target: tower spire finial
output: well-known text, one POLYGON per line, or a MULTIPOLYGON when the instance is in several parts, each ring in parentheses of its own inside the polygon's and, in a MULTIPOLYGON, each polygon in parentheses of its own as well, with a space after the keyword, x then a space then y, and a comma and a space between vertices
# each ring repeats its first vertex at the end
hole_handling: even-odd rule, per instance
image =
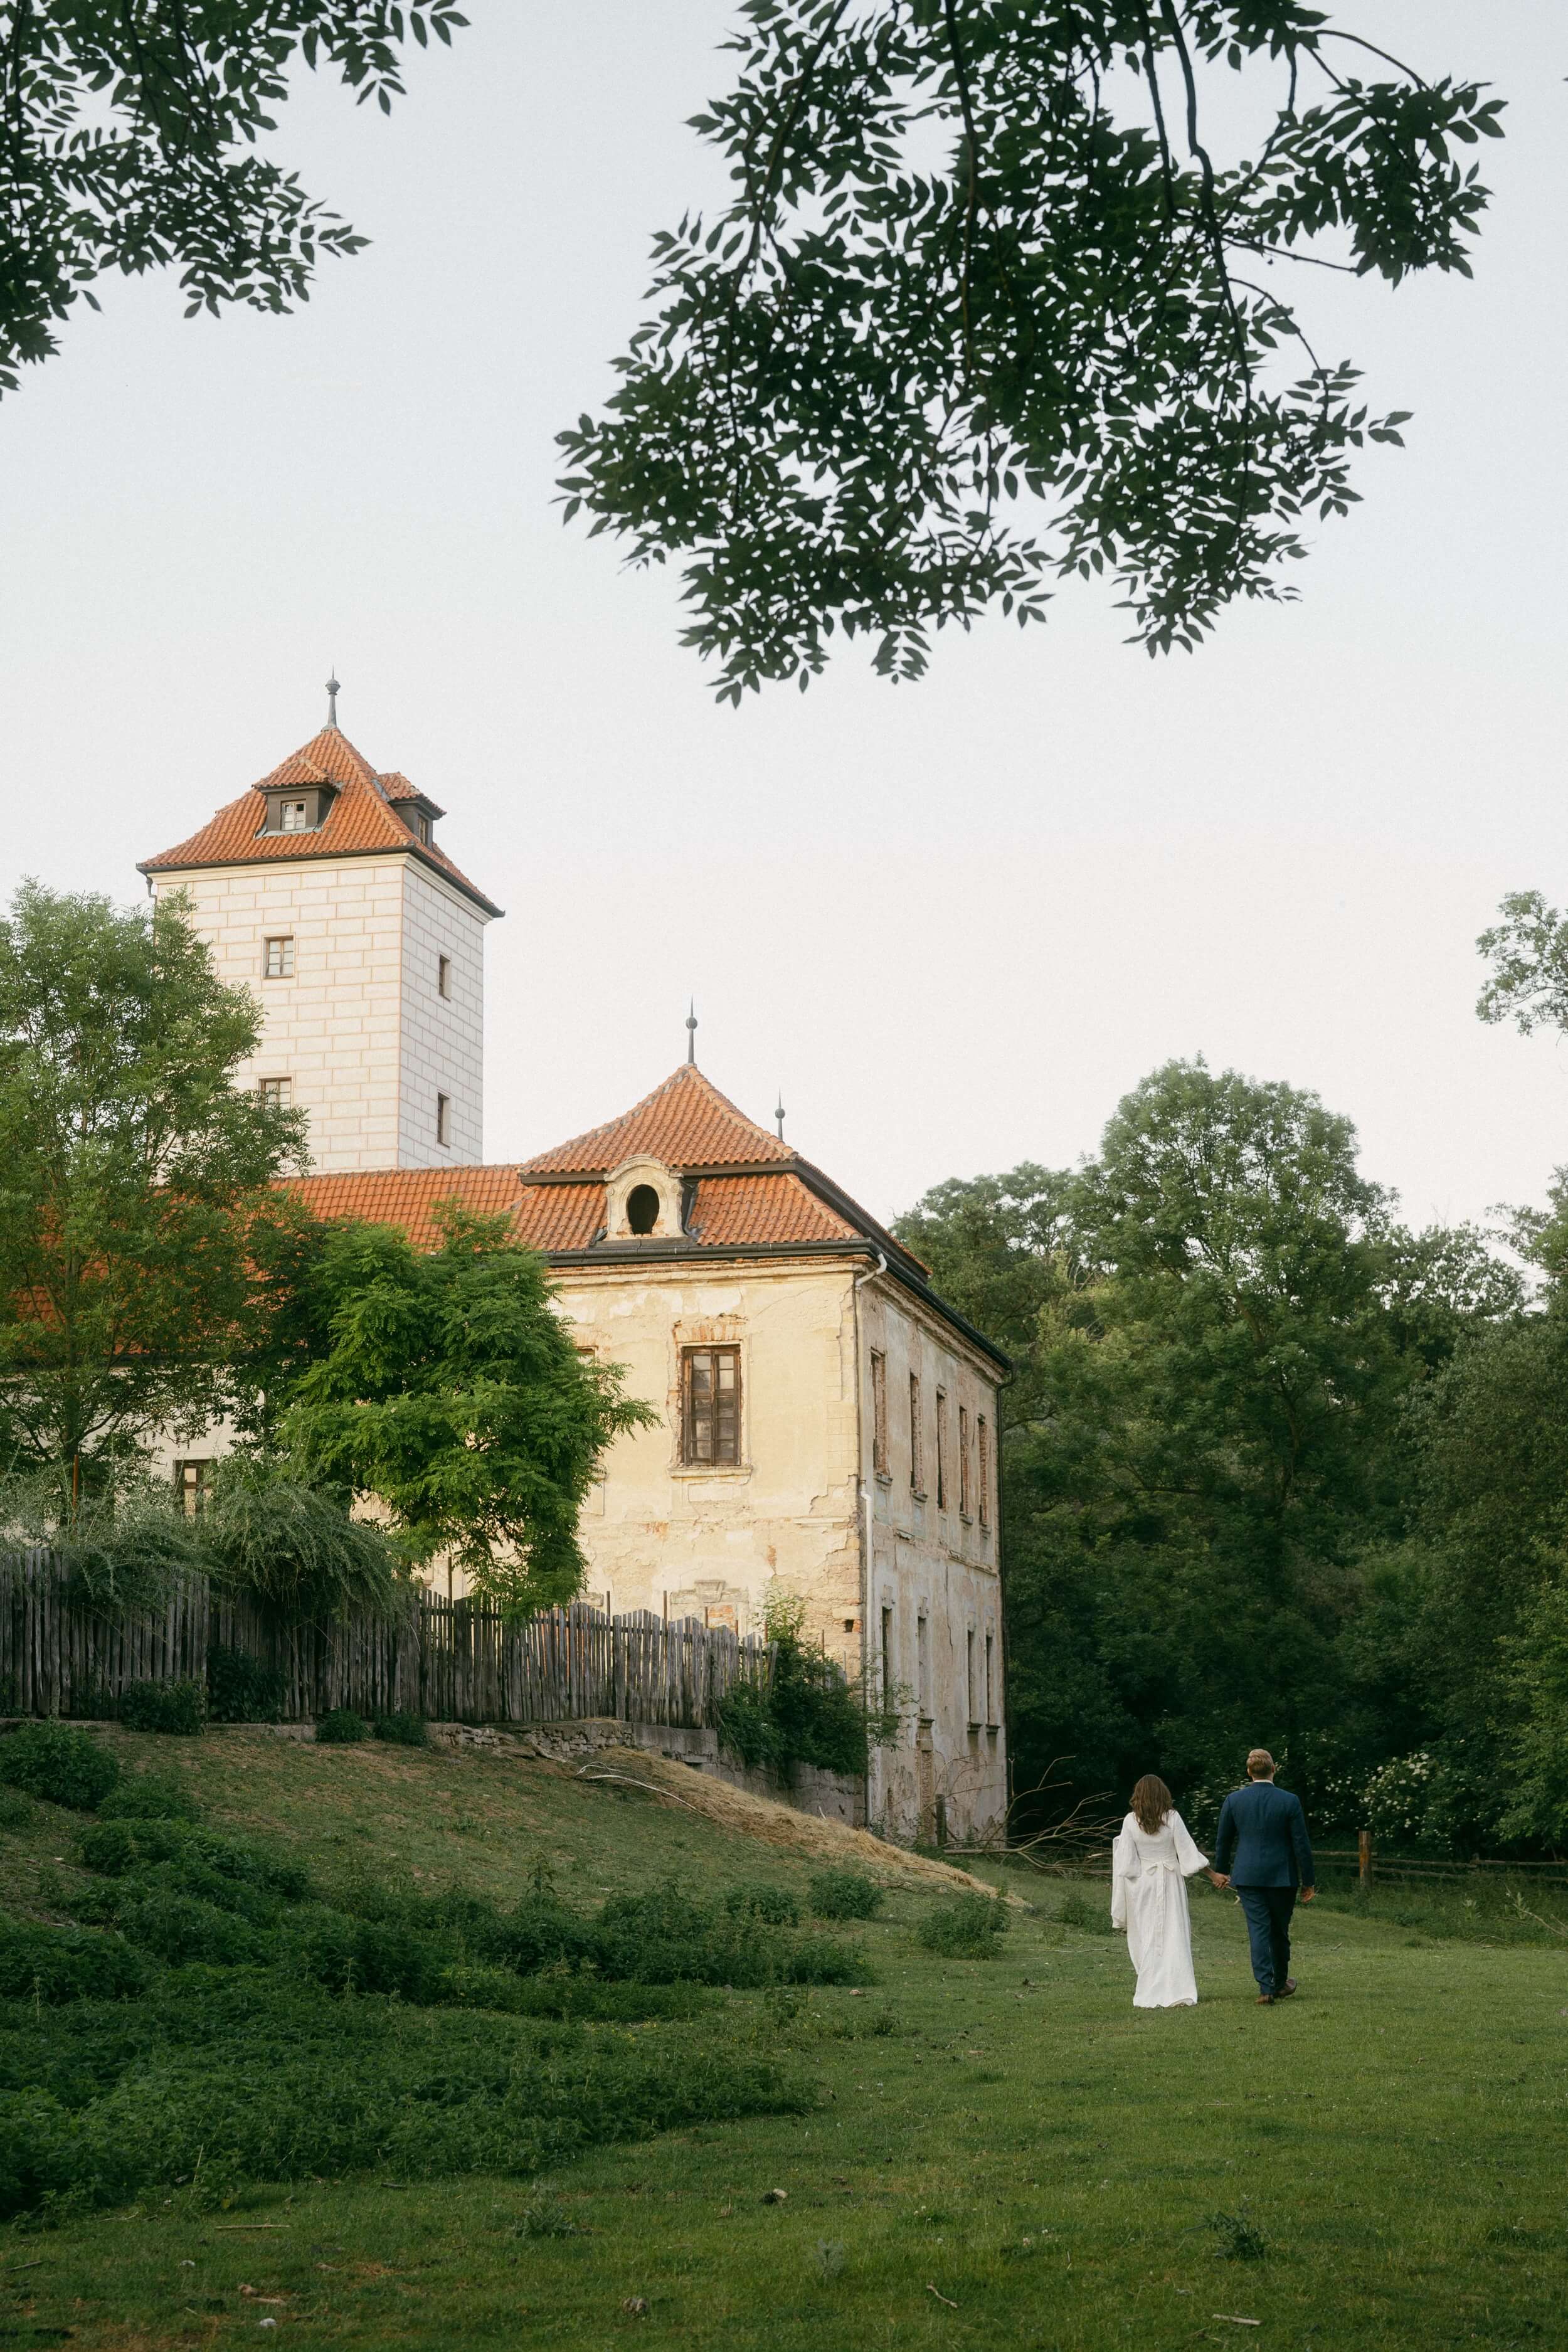
POLYGON ((336 731, 338 725, 336 704, 337 697, 342 688, 336 677, 335 667, 326 684, 326 689, 329 698, 327 727, 336 731))
POLYGON ((782 1087, 774 1113, 779 1140, 784 1141, 784 1126, 785 1116, 785 1110, 782 1101, 782 1087))
POLYGON ((691 1066, 695 1066, 695 1035, 698 1025, 693 997, 690 1002, 689 1011, 685 1024, 688 1033, 688 1045, 687 1063, 691 1066))

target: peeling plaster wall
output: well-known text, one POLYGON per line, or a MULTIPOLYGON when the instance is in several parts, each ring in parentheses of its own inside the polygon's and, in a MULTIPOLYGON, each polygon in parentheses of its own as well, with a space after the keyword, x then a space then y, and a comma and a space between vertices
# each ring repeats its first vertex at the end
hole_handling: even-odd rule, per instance
POLYGON ((880 1672, 886 1642, 886 1674, 908 1706, 900 1745, 874 1752, 868 1793, 868 1820, 897 1836, 934 1836, 936 1799, 944 1799, 950 1835, 959 1840, 1002 1819, 1007 1801, 996 1478, 997 1374, 986 1359, 960 1341, 938 1317, 889 1280, 863 1287, 860 1320, 867 1464, 873 1501, 872 1558, 867 1596, 868 1648, 880 1672), (873 1357, 881 1357, 886 1446, 882 1470, 871 1467, 871 1433, 876 1416, 873 1357), (969 1510, 964 1514, 959 1445, 962 1423, 967 1423, 971 1460, 969 1510), (937 1453, 937 1397, 946 1398, 946 1441, 940 1496, 937 1453), (978 1430, 984 1417, 990 1444, 983 1510, 978 1430), (913 1442, 910 1373, 920 1380, 920 1444, 913 1442))
POLYGON ((672 1616, 704 1613, 743 1633, 760 1628, 763 1600, 773 1579, 807 1601, 809 1630, 854 1674, 861 1664, 858 1437, 850 1272, 841 1261, 742 1267, 727 1272, 656 1266, 589 1275, 560 1271, 561 1302, 580 1346, 626 1369, 627 1391, 655 1406, 658 1425, 617 1439, 582 1519, 589 1599, 610 1593, 616 1612, 643 1608, 672 1616), (734 1467, 686 1468, 679 1460, 680 1349, 702 1344, 734 1344, 741 1351, 742 1462, 734 1467))

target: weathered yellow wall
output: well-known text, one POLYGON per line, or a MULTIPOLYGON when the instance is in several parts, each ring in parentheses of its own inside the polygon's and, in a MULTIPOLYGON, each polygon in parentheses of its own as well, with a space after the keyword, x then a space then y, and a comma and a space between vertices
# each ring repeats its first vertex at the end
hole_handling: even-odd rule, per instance
POLYGON ((898 1745, 875 1752, 868 1795, 869 1819, 901 1838, 933 1833, 935 1797, 943 1796, 955 1839, 1000 1818, 1007 1804, 995 1484, 996 1376, 988 1360, 889 1277, 829 1259, 700 1275, 686 1267, 558 1275, 563 1304, 581 1343, 626 1368, 627 1388, 659 1412, 658 1426, 618 1440, 583 1520, 588 1597, 621 1610, 701 1615, 754 1631, 770 1582, 805 1599, 808 1629, 854 1677, 868 1665, 874 1684, 883 1676, 883 1624, 889 1637, 886 1673, 905 1707, 898 1745), (742 1348, 743 1463, 737 1470, 688 1470, 679 1464, 679 1349, 708 1342, 742 1348), (886 1360, 889 1454, 886 1476, 872 1472, 872 1353, 886 1360), (924 1496, 911 1488, 908 1377, 921 1375, 924 1429, 924 1496), (934 1414, 939 1388, 948 1396, 948 1507, 937 1507, 934 1414), (969 1414, 975 1486, 968 1517, 961 1513, 957 1452, 961 1404, 969 1414), (978 1489, 978 1421, 984 1415, 993 1436, 984 1525, 978 1489), (873 1559, 868 1597, 863 1537, 866 1494, 872 1496, 873 1559))
POLYGON ((742 1633, 759 1628, 763 1597, 772 1580, 807 1600, 812 1633, 826 1633, 831 1653, 858 1670, 860 1633, 858 1444, 850 1272, 841 1260, 703 1273, 685 1266, 558 1275, 562 1306, 581 1345, 626 1370, 627 1391, 656 1407, 658 1425, 618 1439, 605 1459, 604 1477, 581 1522, 589 1565, 586 1597, 599 1601, 607 1591, 616 1612, 639 1608, 728 1622, 742 1633), (736 1344, 741 1351, 742 1463, 736 1467, 684 1468, 679 1460, 679 1350, 701 1343, 736 1344))

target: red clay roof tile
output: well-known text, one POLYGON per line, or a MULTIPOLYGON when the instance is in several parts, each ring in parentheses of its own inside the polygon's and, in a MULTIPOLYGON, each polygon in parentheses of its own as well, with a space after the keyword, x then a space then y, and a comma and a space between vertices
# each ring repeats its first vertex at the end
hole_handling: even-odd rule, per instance
POLYGON ((232 864, 322 858, 382 851, 409 854, 436 867, 491 916, 501 913, 435 844, 418 842, 393 804, 416 796, 405 777, 381 779, 345 736, 326 728, 235 801, 219 809, 208 824, 173 848, 141 863, 139 871, 153 874, 232 864), (327 782, 339 787, 321 828, 306 834, 263 834, 266 790, 327 782))
POLYGON ((523 1163, 523 1174, 608 1171, 631 1157, 645 1153, 675 1170, 775 1160, 788 1161, 795 1156, 783 1141, 745 1117, 694 1065, 685 1064, 626 1113, 523 1163))

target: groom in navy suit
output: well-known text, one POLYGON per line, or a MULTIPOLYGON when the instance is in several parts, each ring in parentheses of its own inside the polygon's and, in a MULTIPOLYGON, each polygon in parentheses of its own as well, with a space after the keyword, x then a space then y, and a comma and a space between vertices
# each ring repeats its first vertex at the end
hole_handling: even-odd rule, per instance
POLYGON ((1296 1993, 1296 1982, 1289 1975, 1289 1926, 1299 1889, 1304 1903, 1314 1899, 1315 1864, 1300 1798, 1274 1786, 1275 1761, 1267 1750, 1254 1748, 1247 1759, 1248 1783, 1227 1795, 1222 1809, 1211 1881, 1217 1889, 1233 1886, 1247 1921, 1252 1969, 1259 1989, 1259 2006, 1296 1993))

